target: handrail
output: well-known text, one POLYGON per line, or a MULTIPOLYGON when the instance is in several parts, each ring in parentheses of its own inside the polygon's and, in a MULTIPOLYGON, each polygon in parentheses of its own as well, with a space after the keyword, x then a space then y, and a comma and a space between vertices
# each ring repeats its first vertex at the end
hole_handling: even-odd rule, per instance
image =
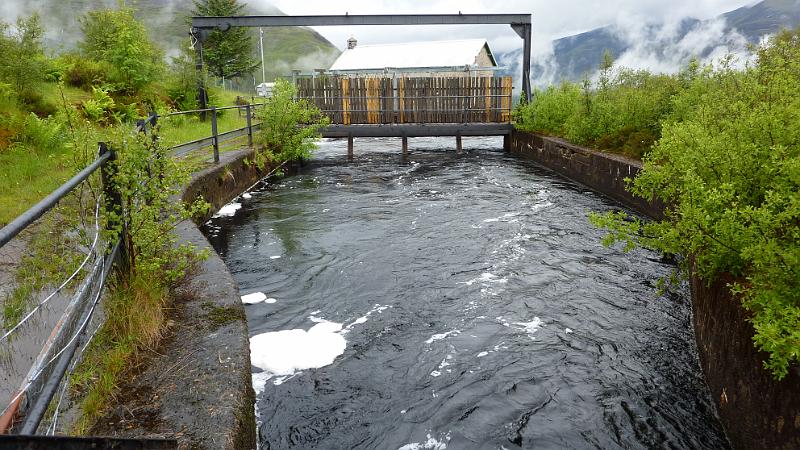
POLYGON ((258 106, 262 106, 266 103, 253 103, 251 104, 237 105, 221 107, 216 107, 201 109, 190 110, 180 111, 171 112, 163 115, 162 117, 167 117, 206 112, 210 112, 214 110, 220 111, 218 110, 239 109, 245 109, 249 106, 251 107, 258 106))
POLYGON ((95 161, 81 171, 42 200, 12 221, 0 230, 0 247, 2 247, 21 232, 28 226, 52 208, 79 184, 85 180, 93 173, 110 159, 112 152, 106 152, 98 157, 95 161))
MULTIPOLYGON (((51 357, 54 350, 45 346, 40 354, 43 364, 31 369, 34 373, 12 401, 0 415, 0 433, 5 433, 23 404, 23 397, 31 401, 31 406, 26 410, 21 434, 35 434, 37 429, 71 362, 74 358, 84 330, 95 310, 113 263, 121 251, 121 240, 117 239, 109 255, 101 256, 106 251, 93 249, 100 253, 99 270, 92 270, 70 304, 75 306, 67 311, 59 322, 60 326, 52 332, 48 342, 55 342, 62 339, 68 339, 61 350, 51 357), (33 394, 29 391, 34 381, 43 387, 41 391, 33 394), (74 321, 77 328, 67 331, 74 321), (86 296, 94 296, 93 301, 86 296), (72 337, 64 337, 67 332, 72 337)), ((115 159, 115 153, 103 143, 99 143, 99 155, 94 161, 36 204, 0 230, 0 248, 8 243, 39 218, 49 211, 80 184, 86 180, 98 169, 103 168, 103 183, 107 201, 112 205, 119 205, 120 200, 105 165, 115 159)), ((252 104, 247 104, 201 110, 178 112, 182 114, 211 111, 213 122, 216 126, 216 110, 237 109, 246 109, 248 127, 220 133, 193 142, 211 141, 215 148, 215 162, 219 161, 218 150, 219 141, 246 134, 252 139, 252 130, 260 125, 251 123, 252 104)), ((136 132, 145 133, 157 125, 159 114, 152 112, 147 118, 137 121, 136 132)), ((157 139, 154 133, 151 138, 157 139)))

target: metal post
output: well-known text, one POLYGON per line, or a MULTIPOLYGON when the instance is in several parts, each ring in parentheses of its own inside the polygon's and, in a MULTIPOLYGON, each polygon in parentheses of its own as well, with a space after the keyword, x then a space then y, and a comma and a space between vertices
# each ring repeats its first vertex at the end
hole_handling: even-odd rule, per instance
MULTIPOLYGON (((190 34, 195 40, 196 63, 195 66, 197 79, 198 101, 199 109, 203 110, 207 109, 208 100, 204 77, 203 46, 207 31, 193 27, 190 34)), ((204 121, 206 118, 206 111, 200 111, 200 119, 204 121)))
POLYGON ((406 136, 402 136, 402 152, 403 158, 404 160, 408 159, 408 137, 406 136))
POLYGON ((527 104, 531 102, 531 83, 530 76, 532 28, 531 24, 525 24, 523 32, 524 34, 523 38, 524 42, 523 51, 522 84, 523 93, 527 104))
POLYGON ((122 210, 121 212, 122 199, 118 189, 114 185, 113 179, 115 172, 114 162, 116 159, 116 152, 108 147, 105 142, 98 143, 99 151, 99 157, 109 153, 109 158, 105 164, 101 167, 101 180, 104 192, 104 196, 106 212, 113 212, 113 214, 108 214, 108 229, 121 233, 121 227, 122 223, 121 218, 122 210))
POLYGON ((259 28, 259 45, 261 61, 262 75, 262 83, 266 83, 265 66, 264 62, 264 58, 263 39, 264 33, 262 28, 259 28))
POLYGON ((253 145, 253 136, 252 119, 252 115, 251 104, 247 104, 246 109, 246 121, 248 132, 248 144, 251 148, 253 145))
POLYGON ((459 131, 456 136, 456 154, 458 155, 462 154, 462 137, 459 131))
POLYGON ((215 107, 211 107, 211 128, 213 145, 213 149, 214 163, 219 163, 219 144, 217 122, 217 111, 215 107))
POLYGON ((354 159, 354 144, 353 135, 349 133, 348 138, 348 160, 351 161, 354 159))
POLYGON ((514 23, 511 24, 512 29, 523 39, 523 52, 522 81, 522 86, 523 94, 521 99, 527 103, 529 103, 531 99, 531 88, 530 75, 531 53, 532 26, 529 20, 528 22, 514 23))
POLYGON ((511 134, 507 134, 503 136, 503 147, 505 152, 510 152, 511 150, 511 134))

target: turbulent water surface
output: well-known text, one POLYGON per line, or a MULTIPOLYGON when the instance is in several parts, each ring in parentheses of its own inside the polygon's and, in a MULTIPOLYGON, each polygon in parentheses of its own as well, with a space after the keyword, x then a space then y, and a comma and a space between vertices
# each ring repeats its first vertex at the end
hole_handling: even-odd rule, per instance
POLYGON ((465 141, 466 153, 456 157, 451 139, 412 139, 410 160, 400 161, 400 140, 356 140, 356 162, 345 163, 345 141, 324 141, 317 157, 301 174, 259 186, 206 225, 207 234, 238 280, 248 314, 261 448, 493 449, 534 448, 727 448, 699 369, 691 329, 688 293, 659 295, 655 283, 674 269, 653 253, 638 250, 627 254, 600 246, 601 233, 587 222, 587 211, 618 208, 610 201, 499 150, 501 140, 484 138, 465 141))

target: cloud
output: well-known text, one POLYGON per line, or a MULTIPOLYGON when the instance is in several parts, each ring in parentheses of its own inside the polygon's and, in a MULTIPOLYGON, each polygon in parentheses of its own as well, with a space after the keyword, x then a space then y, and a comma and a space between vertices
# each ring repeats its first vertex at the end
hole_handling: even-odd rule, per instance
POLYGON ((628 49, 615 60, 615 65, 636 69, 645 69, 656 72, 673 73, 677 71, 694 57, 705 63, 710 63, 730 53, 738 55, 741 62, 748 58, 748 42, 746 38, 734 30, 728 29, 724 19, 718 18, 692 24, 687 32, 681 33, 681 27, 686 23, 648 24, 639 22, 638 24, 624 23, 617 24, 614 28, 622 40, 628 44, 628 49))
MULTIPOLYGON (((251 5, 272 4, 288 14, 394 14, 469 13, 531 13, 533 17, 533 45, 615 23, 623 16, 657 17, 665 21, 676 21, 684 17, 709 18, 752 2, 752 0, 675 0, 667 2, 660 0, 612 0, 589 2, 585 0, 507 0, 500 2, 493 0, 426 0, 419 1, 401 0, 373 0, 368 2, 349 0, 334 2, 327 0, 246 0, 251 5)), ((509 52, 521 47, 521 41, 509 27, 505 25, 456 27, 436 26, 412 27, 315 27, 315 29, 341 49, 345 47, 347 38, 353 33, 362 43, 382 43, 448 39, 487 38, 495 52, 509 52)))

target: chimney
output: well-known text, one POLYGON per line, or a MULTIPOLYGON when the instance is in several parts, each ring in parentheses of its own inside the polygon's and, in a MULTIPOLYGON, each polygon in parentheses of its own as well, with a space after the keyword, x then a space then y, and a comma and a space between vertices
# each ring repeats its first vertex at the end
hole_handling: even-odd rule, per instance
POLYGON ((355 48, 357 44, 357 40, 353 37, 351 36, 347 41, 347 48, 349 49, 353 49, 355 48))

